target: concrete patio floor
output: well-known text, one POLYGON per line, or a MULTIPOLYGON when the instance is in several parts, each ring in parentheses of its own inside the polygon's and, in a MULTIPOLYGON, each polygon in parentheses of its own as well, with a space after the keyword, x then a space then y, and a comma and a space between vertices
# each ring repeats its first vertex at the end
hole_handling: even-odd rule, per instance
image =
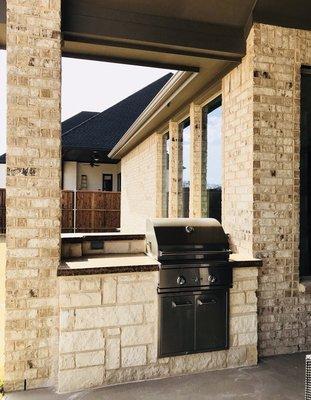
POLYGON ((304 375, 305 353, 278 356, 262 359, 257 367, 242 368, 191 375, 144 382, 134 383, 81 392, 72 394, 58 395, 49 390, 33 390, 8 394, 6 400, 190 400, 241 400, 245 399, 268 400, 302 400, 304 396, 304 375))

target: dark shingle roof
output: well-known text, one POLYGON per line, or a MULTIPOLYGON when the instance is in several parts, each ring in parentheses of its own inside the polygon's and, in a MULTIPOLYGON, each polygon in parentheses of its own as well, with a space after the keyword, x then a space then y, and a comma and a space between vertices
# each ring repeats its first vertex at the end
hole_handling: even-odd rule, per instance
MULTIPOLYGON (((109 152, 121 138, 158 93, 173 75, 169 73, 123 100, 111 107, 100 113, 94 112, 83 111, 68 119, 62 122, 62 147, 68 149, 85 149, 100 150, 105 152, 109 152)), ((0 155, 0 164, 5 164, 6 160, 6 154, 0 155)))
POLYGON ((98 114, 100 113, 96 112, 83 111, 62 122, 62 134, 73 128, 98 114))
POLYGON ((68 131, 63 135, 62 140, 63 147, 68 148, 84 148, 99 149, 103 151, 110 151, 149 104, 156 95, 164 86, 172 76, 174 74, 170 73, 152 83, 130 96, 92 118, 84 122, 68 131))

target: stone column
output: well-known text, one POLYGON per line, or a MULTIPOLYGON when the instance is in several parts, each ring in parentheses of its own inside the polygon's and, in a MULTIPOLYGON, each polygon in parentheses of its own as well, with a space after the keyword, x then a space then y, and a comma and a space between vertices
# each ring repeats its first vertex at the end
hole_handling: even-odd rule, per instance
POLYGON ((170 151, 169 174, 169 217, 174 218, 181 217, 182 213, 182 167, 183 169, 182 160, 182 130, 180 125, 176 122, 171 120, 169 123, 170 151))
POLYGON ((61 119, 60 105, 61 101, 61 0, 37 1, 7 0, 7 50, 8 84, 7 143, 7 259, 6 274, 5 385, 7 390, 16 390, 47 386, 53 383, 56 371, 55 358, 57 353, 58 321, 57 275, 60 253, 60 215, 61 151, 60 147, 61 119))
POLYGON ((190 107, 190 185, 189 208, 189 217, 207 217, 207 202, 206 179, 207 145, 206 118, 204 118, 204 112, 201 106, 191 102, 190 107))

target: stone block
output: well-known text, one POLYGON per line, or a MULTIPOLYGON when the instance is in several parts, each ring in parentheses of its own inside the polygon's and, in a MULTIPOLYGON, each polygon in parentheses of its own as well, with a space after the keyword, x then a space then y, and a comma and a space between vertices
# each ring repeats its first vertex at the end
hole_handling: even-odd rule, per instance
POLYGON ((249 333, 242 333, 238 334, 238 343, 240 346, 247 345, 257 345, 257 331, 249 333))
POLYGON ((105 341, 102 334, 101 330, 83 330, 85 331, 62 332, 60 336, 60 344, 59 342, 60 349, 60 353, 67 353, 92 350, 98 349, 99 350, 104 348, 105 341))
POLYGON ((146 365, 147 361, 147 351, 146 346, 137 346, 133 347, 130 347, 122 348, 122 367, 131 367, 135 366, 146 365))
POLYGON ((234 316, 230 318, 230 334, 234 334, 253 332, 257 330, 257 315, 241 315, 237 316, 234 316))
POLYGON ((128 346, 144 344, 149 344, 155 342, 155 334, 156 328, 152 323, 147 325, 129 326, 122 327, 121 340, 121 346, 128 346))
POLYGON ((143 321, 143 305, 126 305, 122 306, 98 307, 86 309, 77 309, 75 312, 76 315, 75 320, 75 328, 78 329, 99 328, 110 327, 117 327, 127 325, 141 324, 143 321))
POLYGON ((156 287, 152 281, 145 281, 147 282, 120 283, 117 287, 117 303, 136 303, 140 302, 143 303, 154 300, 156 292, 156 287))
POLYGON ((71 370, 67 370, 59 372, 58 379, 58 392, 62 393, 81 390, 84 389, 96 387, 102 385, 104 380, 104 368, 101 366, 95 366, 93 367, 82 368, 71 370))
POLYGON ((60 278, 59 281, 59 289, 61 294, 69 293, 74 292, 78 292, 80 289, 80 279, 74 279, 60 278))
POLYGON ((104 244, 104 250, 106 254, 113 254, 130 253, 130 242, 126 240, 122 241, 106 241, 104 244))
POLYGON ((79 292, 81 293, 65 294, 60 295, 59 302, 61 307, 85 307, 96 306, 101 304, 101 294, 100 292, 94 293, 85 293, 79 292))
POLYGON ((102 303, 105 304, 115 304, 116 302, 117 288, 117 278, 115 277, 104 277, 102 283, 102 293, 103 291, 102 298, 102 303))
POLYGON ((101 351, 97 350, 98 351, 89 352, 77 353, 75 357, 76 364, 77 368, 89 366, 103 365, 105 362, 105 353, 102 349, 101 351))
POLYGON ((120 339, 118 338, 107 338, 106 347, 106 368, 107 370, 116 369, 120 367, 120 339))
POLYGON ((246 352, 246 347, 232 347, 234 348, 230 348, 227 353, 227 366, 231 368, 232 367, 236 367, 244 365, 246 361, 247 351, 246 352))
POLYGON ((81 282, 81 289, 82 291, 86 291, 95 292, 100 290, 101 282, 100 283, 100 278, 95 277, 91 279, 83 279, 81 282))
POLYGON ((59 369, 61 370, 70 369, 74 369, 75 367, 75 362, 74 355, 72 354, 66 354, 64 355, 60 355, 59 360, 59 369))
POLYGON ((70 244, 69 253, 69 257, 72 258, 77 258, 82 257, 82 247, 81 243, 72 243, 70 244))

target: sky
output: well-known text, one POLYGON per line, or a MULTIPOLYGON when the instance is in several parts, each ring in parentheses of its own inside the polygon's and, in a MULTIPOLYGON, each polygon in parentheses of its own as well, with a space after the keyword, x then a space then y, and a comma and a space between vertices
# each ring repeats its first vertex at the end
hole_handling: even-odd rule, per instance
MULTIPOLYGON (((67 58, 63 58, 62 63, 62 121, 82 111, 102 111, 170 72, 175 72, 168 70, 128 65, 67 58)), ((6 51, 0 50, 0 142, 0 155, 6 151, 6 55, 6 51)))
MULTIPOLYGON (((62 58, 62 121, 82 111, 102 111, 147 85, 168 73, 173 71, 168 70, 113 63, 100 62, 67 58, 62 58)), ((208 121, 208 163, 207 167, 208 171, 208 184, 212 185, 221 183, 221 152, 220 130, 221 110, 217 109, 209 114, 208 121)), ((0 49, 0 154, 6 152, 6 52, 0 49)), ((189 143, 185 140, 185 150, 184 163, 186 168, 183 179, 185 181, 189 181, 189 162, 188 151, 189 143)))

